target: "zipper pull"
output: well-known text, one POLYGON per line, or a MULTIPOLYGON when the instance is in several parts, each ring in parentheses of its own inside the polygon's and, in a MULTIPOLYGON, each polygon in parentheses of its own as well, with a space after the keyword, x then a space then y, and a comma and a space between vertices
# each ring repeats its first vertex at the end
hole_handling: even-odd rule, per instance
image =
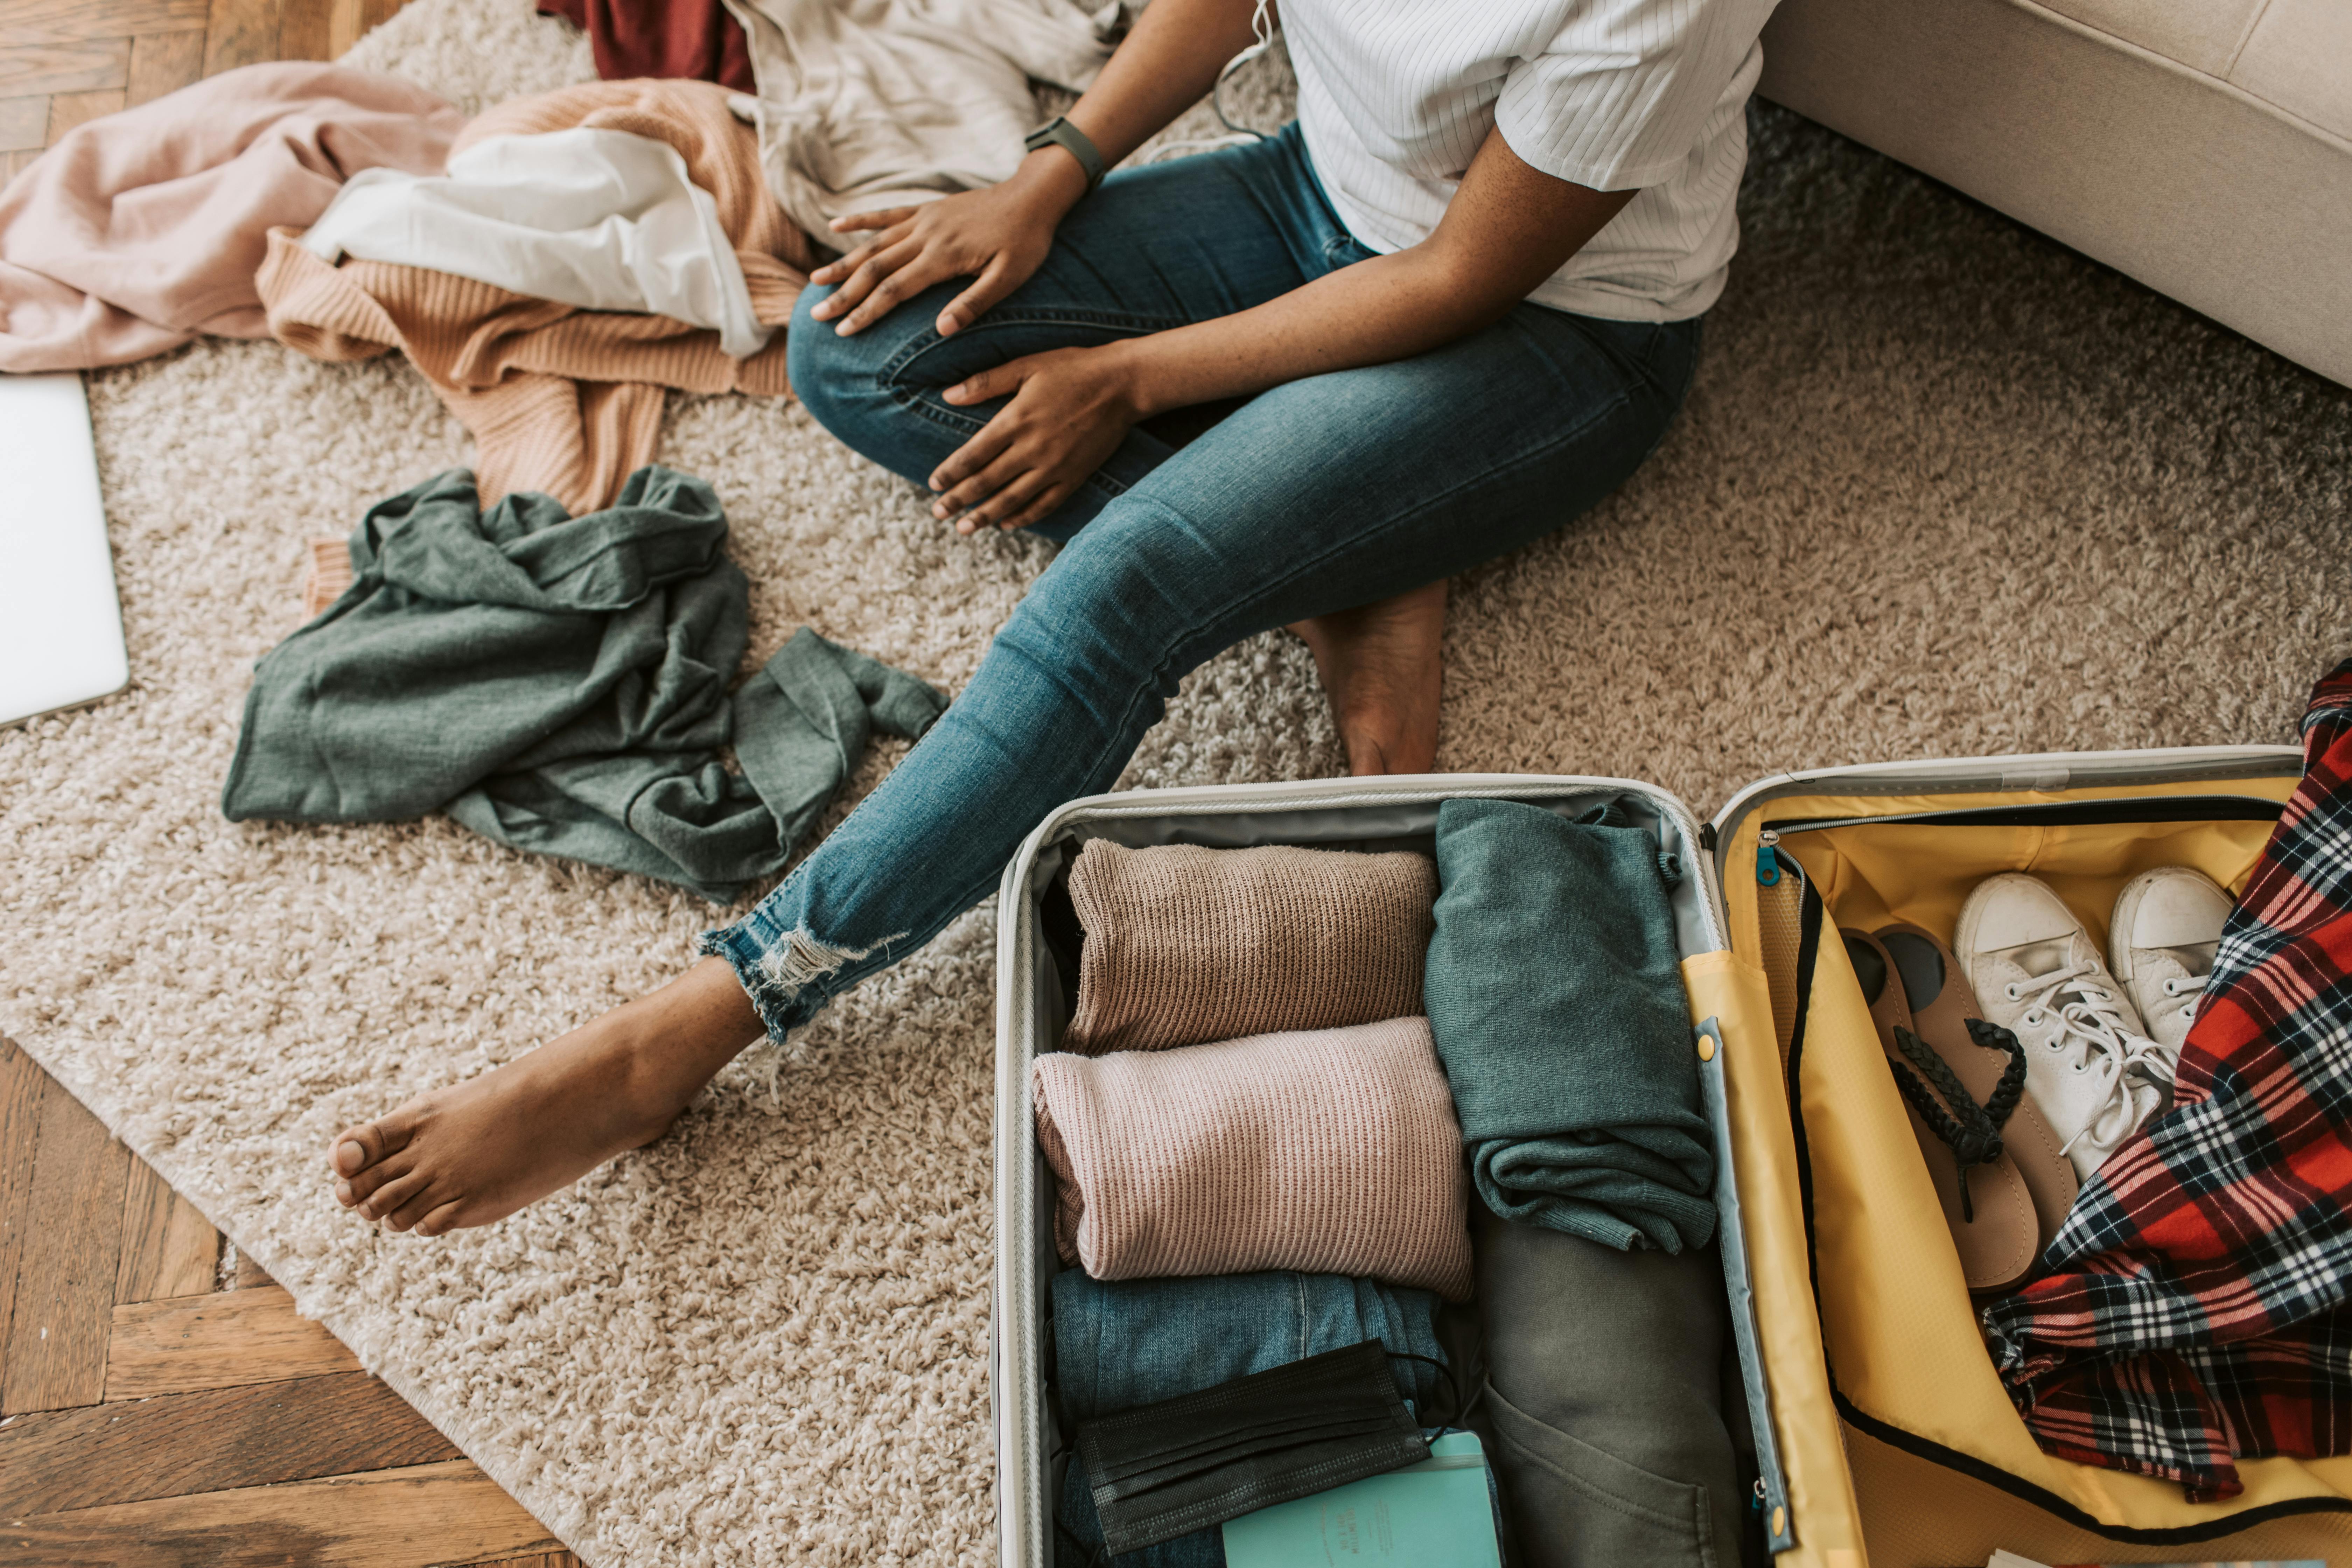
POLYGON ((1757 882, 1766 887, 1777 886, 1781 877, 1780 860, 1774 847, 1780 838, 1776 831, 1768 828, 1759 831, 1756 869, 1757 882))

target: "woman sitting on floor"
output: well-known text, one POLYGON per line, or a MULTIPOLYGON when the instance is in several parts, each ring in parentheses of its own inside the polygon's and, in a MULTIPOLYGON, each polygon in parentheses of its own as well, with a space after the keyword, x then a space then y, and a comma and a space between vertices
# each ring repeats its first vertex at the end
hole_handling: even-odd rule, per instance
POLYGON ((814 277, 789 335, 792 383, 820 423, 862 454, 937 491, 932 513, 960 529, 1032 527, 1065 546, 1014 612, 961 698, 869 798, 741 922, 702 938, 703 959, 675 982, 478 1079, 432 1092, 338 1135, 330 1151, 339 1199, 368 1217, 426 1234, 495 1221, 660 1133, 718 1069, 763 1033, 781 1039, 856 980, 914 951, 992 889, 1019 841, 1055 805, 1110 787, 1185 672, 1249 635, 1289 625, 1313 647, 1355 773, 1427 771, 1435 755, 1445 579, 1564 525, 1624 480, 1660 440, 1693 379, 1701 316, 1724 288, 1767 0, 1285 0, 1280 11, 1298 81, 1298 121, 1268 140, 1094 178, 1198 100, 1265 18, 1250 0, 1154 0, 1089 90, 1003 185, 843 222, 866 240, 814 277))

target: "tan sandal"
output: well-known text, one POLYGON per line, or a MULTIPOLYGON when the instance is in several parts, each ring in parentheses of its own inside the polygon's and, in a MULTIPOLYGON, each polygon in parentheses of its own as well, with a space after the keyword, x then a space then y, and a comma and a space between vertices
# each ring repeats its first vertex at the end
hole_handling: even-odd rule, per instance
MULTIPOLYGON (((1991 1026, 1949 946, 1916 924, 1898 923, 1881 928, 1874 936, 1896 965, 1918 1035, 1952 1068, 1970 1096, 1980 1105, 1990 1103, 2012 1059, 2005 1047, 1981 1044, 1978 1035, 1991 1026)), ((2046 1248, 2072 1210, 2081 1181, 2060 1140, 2029 1094, 2019 1099, 2000 1127, 2000 1142, 2024 1182, 2036 1213, 2040 1248, 2046 1248)))
MULTIPOLYGON (((1896 961, 1876 936, 1843 929, 1842 935, 1906 1106, 1906 1110, 1955 1245, 1968 1287, 1974 1295, 1993 1295, 2013 1289, 2031 1271, 2042 1247, 2034 1203, 2014 1162, 2001 1146, 1995 1123, 1957 1068, 1919 1033, 1896 961)), ((2011 1094, 2002 1099, 2022 1100, 2021 1069, 2011 1094)))

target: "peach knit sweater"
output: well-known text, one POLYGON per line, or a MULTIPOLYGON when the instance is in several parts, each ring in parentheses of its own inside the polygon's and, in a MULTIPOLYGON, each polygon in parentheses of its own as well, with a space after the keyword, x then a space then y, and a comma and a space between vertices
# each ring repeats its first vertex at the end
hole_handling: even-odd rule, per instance
POLYGON ((1322 1029, 1421 1013, 1422 980, 1438 886, 1433 859, 1412 852, 1370 854, 1280 846, 1232 849, 1166 845, 1133 849, 1097 838, 1086 844, 1070 873, 1069 889, 1084 932, 1077 1003, 1062 1044, 1073 1051, 1150 1050, 1283 1030, 1322 1029))
POLYGON ((1060 1257, 1101 1280, 1281 1269, 1366 1276, 1465 1300, 1473 1285, 1459 1130, 1424 1016, 1335 1029, 1274 1034, 1192 1047, 1089 1058, 1056 1052, 1034 1059, 1032 1077, 1037 1138, 1056 1180, 1055 1237, 1060 1257))
MULTIPOLYGON (((256 283, 275 337, 315 359, 367 359, 396 347, 405 353, 477 441, 476 479, 486 508, 510 490, 544 490, 577 514, 608 506, 627 476, 654 458, 667 390, 785 395, 784 335, 740 363, 720 353, 717 332, 656 315, 584 310, 428 269, 364 260, 328 264, 296 244, 296 230, 274 229, 256 283)), ((785 323, 815 255, 808 237, 787 221, 761 178, 755 132, 727 111, 728 89, 706 82, 640 80, 586 84, 512 100, 475 118, 457 137, 453 153, 491 136, 589 127, 629 132, 664 142, 680 153, 693 183, 710 193, 737 251, 761 322, 785 323)))

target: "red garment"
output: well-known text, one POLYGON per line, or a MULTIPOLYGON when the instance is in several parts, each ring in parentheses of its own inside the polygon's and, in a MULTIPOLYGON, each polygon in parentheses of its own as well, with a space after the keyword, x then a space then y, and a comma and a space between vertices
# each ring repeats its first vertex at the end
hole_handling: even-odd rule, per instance
POLYGON ((647 78, 712 81, 740 91, 753 91, 754 80, 742 28, 717 0, 549 0, 538 5, 540 14, 562 16, 589 34, 598 76, 606 80, 647 78))
POLYGON ((2305 719, 2305 773, 2232 915, 2179 1062, 2175 1107, 2116 1151, 2084 1188, 2044 1259, 2052 1272, 1981 1314, 1998 1365, 2040 1447, 2063 1458, 2180 1481, 2193 1502, 2231 1498, 2244 1490, 2235 1460, 2269 1455, 2332 1456, 2352 1452, 2352 660, 2318 683, 2305 719))

